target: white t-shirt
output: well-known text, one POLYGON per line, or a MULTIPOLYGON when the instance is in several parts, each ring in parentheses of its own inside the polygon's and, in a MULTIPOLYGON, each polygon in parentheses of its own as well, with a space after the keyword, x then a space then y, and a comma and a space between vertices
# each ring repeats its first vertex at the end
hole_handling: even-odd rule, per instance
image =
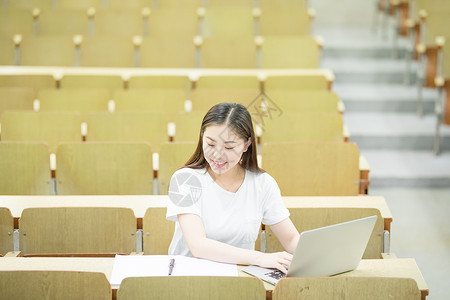
POLYGON ((282 201, 279 188, 275 180, 268 173, 255 173, 247 170, 242 185, 236 193, 229 192, 219 186, 214 181, 205 169, 197 169, 183 168, 173 174, 169 187, 169 198, 166 216, 167 220, 176 221, 175 233, 169 248, 169 255, 179 255, 192 256, 185 241, 177 218, 177 214, 189 213, 199 215, 204 225, 207 238, 222 242, 237 247, 254 250, 255 242, 258 236, 261 223, 271 225, 278 223, 289 217, 289 212, 282 201))

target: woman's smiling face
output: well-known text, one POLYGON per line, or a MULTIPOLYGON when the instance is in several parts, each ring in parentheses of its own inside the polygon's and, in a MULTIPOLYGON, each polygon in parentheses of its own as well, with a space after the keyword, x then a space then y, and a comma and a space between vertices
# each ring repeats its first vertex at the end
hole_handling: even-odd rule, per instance
POLYGON ((237 166, 244 152, 247 151, 250 141, 247 142, 242 138, 238 136, 226 125, 213 125, 206 128, 203 135, 203 152, 206 160, 211 168, 211 170, 220 175, 225 173, 237 166))

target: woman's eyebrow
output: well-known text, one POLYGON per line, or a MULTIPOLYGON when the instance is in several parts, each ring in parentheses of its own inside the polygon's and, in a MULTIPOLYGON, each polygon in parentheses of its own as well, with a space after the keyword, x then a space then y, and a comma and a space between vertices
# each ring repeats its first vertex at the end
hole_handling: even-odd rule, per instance
MULTIPOLYGON (((235 141, 224 141, 224 143, 229 144, 233 144, 238 142, 235 141)), ((205 137, 214 142, 215 142, 217 141, 212 138, 208 136, 205 136, 205 137)))

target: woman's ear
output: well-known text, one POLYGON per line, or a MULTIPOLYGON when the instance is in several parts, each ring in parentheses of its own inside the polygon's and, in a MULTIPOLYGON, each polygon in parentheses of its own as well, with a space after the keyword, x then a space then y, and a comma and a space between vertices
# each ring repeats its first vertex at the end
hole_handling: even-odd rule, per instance
POLYGON ((248 149, 248 148, 251 144, 251 138, 248 138, 248 139, 244 146, 244 151, 242 152, 246 152, 248 149))

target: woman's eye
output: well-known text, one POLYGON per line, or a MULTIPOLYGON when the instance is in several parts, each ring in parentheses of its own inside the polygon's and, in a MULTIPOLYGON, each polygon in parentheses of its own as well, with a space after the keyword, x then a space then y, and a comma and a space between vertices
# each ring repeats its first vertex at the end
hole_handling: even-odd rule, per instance
POLYGON ((225 147, 226 150, 231 150, 235 148, 231 148, 225 147))
POLYGON ((208 143, 208 146, 213 147, 215 146, 213 145, 208 143))

